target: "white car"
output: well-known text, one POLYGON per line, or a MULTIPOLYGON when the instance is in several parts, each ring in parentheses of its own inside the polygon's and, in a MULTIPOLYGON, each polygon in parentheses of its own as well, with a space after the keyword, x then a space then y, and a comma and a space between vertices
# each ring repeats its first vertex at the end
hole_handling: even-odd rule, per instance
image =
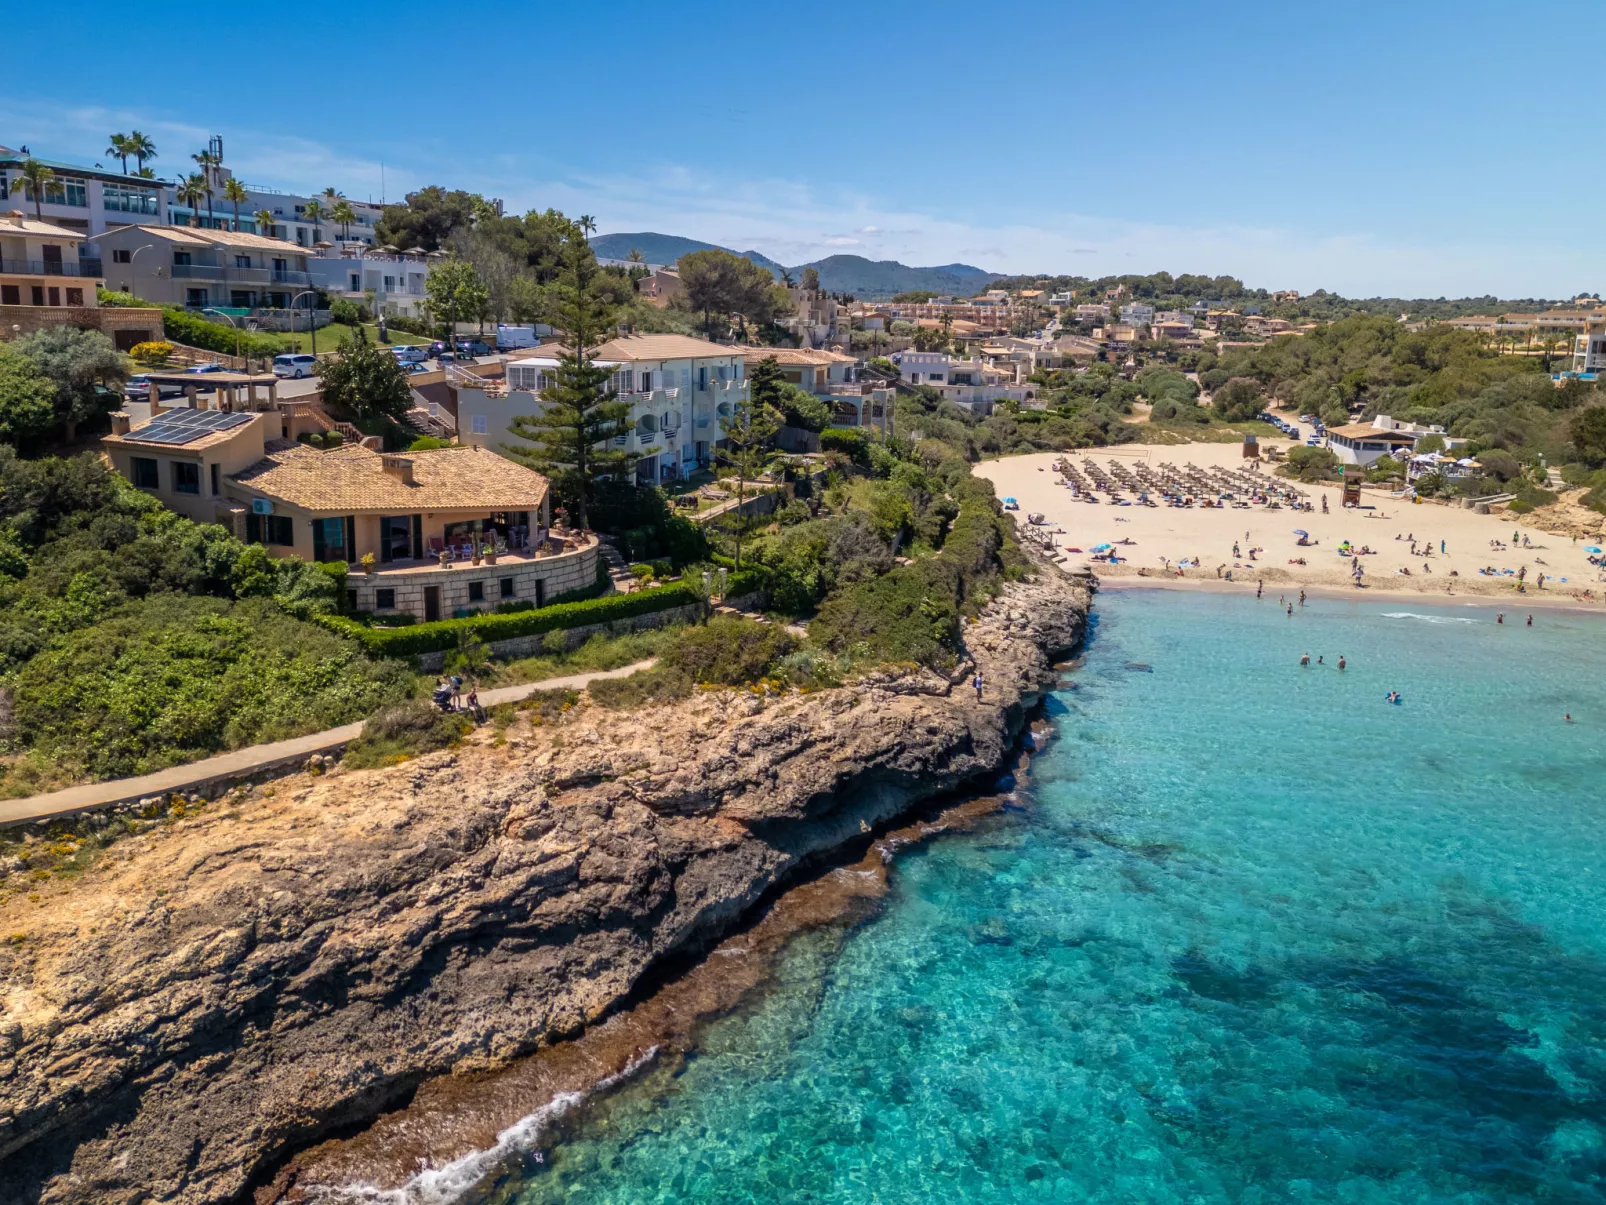
POLYGON ((426 348, 415 345, 395 345, 390 348, 397 361, 403 364, 420 364, 428 358, 428 353, 426 348))
POLYGON ((276 377, 283 378, 300 379, 314 374, 317 361, 315 356, 308 354, 285 354, 274 357, 273 370, 276 377))

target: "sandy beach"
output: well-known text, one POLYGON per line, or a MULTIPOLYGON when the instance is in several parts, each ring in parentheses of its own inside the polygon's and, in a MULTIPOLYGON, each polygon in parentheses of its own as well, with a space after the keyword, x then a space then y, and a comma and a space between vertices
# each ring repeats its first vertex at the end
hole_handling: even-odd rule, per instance
MULTIPOLYGON (((1043 513, 1058 548, 1089 550, 1102 543, 1135 542, 1116 549, 1125 560, 1115 565, 1093 562, 1090 552, 1066 554, 1067 566, 1089 566, 1106 585, 1158 585, 1253 591, 1259 581, 1276 594, 1299 590, 1353 596, 1393 594, 1510 602, 1514 608, 1548 605, 1599 608, 1605 587, 1600 570, 1588 563, 1587 542, 1523 526, 1514 515, 1480 515, 1459 506, 1429 502, 1413 504, 1368 490, 1359 510, 1342 510, 1339 486, 1298 484, 1316 510, 1116 506, 1103 494, 1097 506, 1073 497, 1051 466, 1063 456, 1079 467, 1088 458, 1106 470, 1110 461, 1245 468, 1239 444, 1198 444, 1164 446, 1136 445, 1009 457, 980 463, 973 471, 992 481, 1000 497, 1015 497, 1023 526, 1029 513, 1043 513), (1361 558, 1364 588, 1354 586, 1351 559, 1337 552, 1344 540, 1374 550, 1361 558), (1480 568, 1526 570, 1526 593, 1518 593, 1516 576, 1481 576, 1480 568), (1308 532, 1314 546, 1299 546, 1296 528, 1308 532), (1178 570, 1176 562, 1197 557, 1201 565, 1178 570), (1330 513, 1320 513, 1324 493, 1330 513), (1414 535, 1418 556, 1410 554, 1414 535)), ((1282 482, 1267 463, 1262 470, 1269 484, 1282 482)))

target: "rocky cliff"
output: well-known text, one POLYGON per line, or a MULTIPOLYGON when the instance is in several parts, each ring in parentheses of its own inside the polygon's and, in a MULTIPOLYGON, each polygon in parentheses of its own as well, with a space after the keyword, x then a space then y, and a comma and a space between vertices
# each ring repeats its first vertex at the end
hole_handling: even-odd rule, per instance
POLYGON ((290 1151, 395 1103, 429 1077, 496 1066, 580 1030, 622 999, 647 970, 669 956, 705 947, 798 865, 921 801, 997 773, 1029 712, 1052 682, 1051 661, 1081 640, 1088 602, 1086 588, 1048 567, 1035 580, 1011 585, 965 633, 986 697, 924 671, 884 671, 854 685, 801 695, 712 690, 679 707, 622 714, 582 705, 554 724, 517 723, 501 736, 387 769, 287 779, 206 813, 121 842, 68 890, 0 907, 0 1100, 0 1202, 217 1202, 241 1198, 290 1151))

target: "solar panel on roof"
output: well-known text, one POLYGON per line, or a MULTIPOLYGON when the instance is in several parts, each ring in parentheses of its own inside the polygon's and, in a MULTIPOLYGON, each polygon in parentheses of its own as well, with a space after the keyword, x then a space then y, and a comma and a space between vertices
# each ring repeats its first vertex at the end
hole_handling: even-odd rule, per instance
POLYGON ((204 410, 185 409, 163 412, 149 424, 131 433, 129 438, 146 443, 180 445, 194 441, 210 434, 235 428, 251 421, 251 414, 204 410))

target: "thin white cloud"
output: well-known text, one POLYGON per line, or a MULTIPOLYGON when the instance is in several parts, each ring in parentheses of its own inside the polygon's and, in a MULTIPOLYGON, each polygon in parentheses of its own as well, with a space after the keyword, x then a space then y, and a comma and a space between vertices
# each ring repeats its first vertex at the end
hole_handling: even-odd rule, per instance
POLYGON ((926 265, 962 261, 999 272, 1106 273, 1159 270, 1236 275, 1253 286, 1332 290, 1354 296, 1569 296, 1606 278, 1606 252, 1571 239, 1571 231, 1492 230, 1473 245, 1403 243, 1371 231, 1312 231, 1279 220, 1207 225, 1143 223, 1075 212, 1041 212, 1031 221, 986 225, 957 219, 934 205, 928 212, 898 205, 866 189, 820 189, 796 180, 748 177, 672 163, 633 173, 585 171, 523 155, 472 156, 412 143, 398 146, 395 163, 387 153, 347 154, 318 141, 224 123, 211 129, 148 110, 56 105, 0 96, 0 143, 27 143, 41 155, 94 162, 111 131, 137 127, 155 138, 162 154, 153 166, 167 176, 193 167, 189 157, 213 133, 224 134, 229 165, 248 183, 311 193, 333 184, 352 197, 393 199, 428 182, 501 196, 511 212, 547 207, 595 215, 602 231, 653 230, 761 252, 785 264, 805 263, 852 245, 869 257, 926 265), (850 230, 854 236, 811 233, 850 230))

